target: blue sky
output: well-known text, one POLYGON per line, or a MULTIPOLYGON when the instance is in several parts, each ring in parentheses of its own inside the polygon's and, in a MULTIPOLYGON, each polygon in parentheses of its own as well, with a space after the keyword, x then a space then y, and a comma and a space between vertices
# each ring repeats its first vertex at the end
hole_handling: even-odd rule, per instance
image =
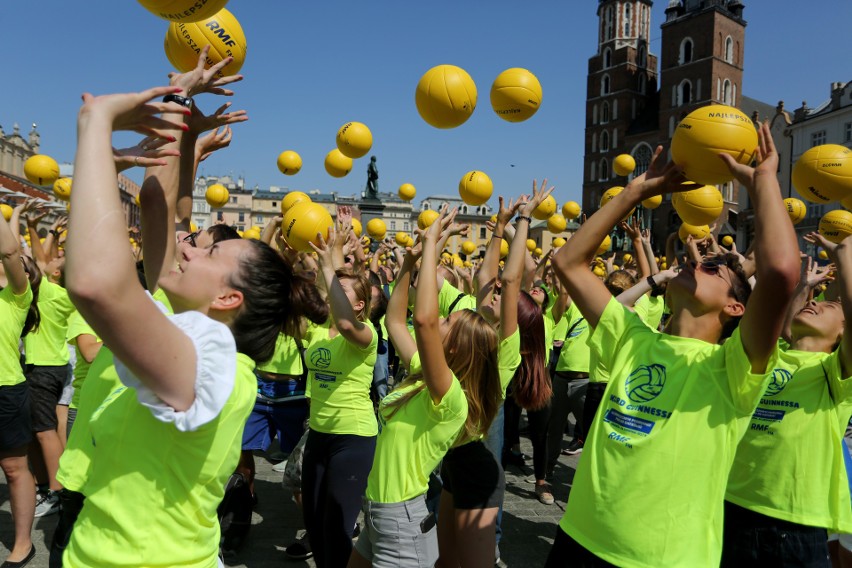
MULTIPOLYGON (((236 127, 232 146, 204 162, 202 173, 244 175, 249 187, 276 185, 305 190, 318 189, 350 194, 362 191, 369 157, 359 159, 345 179, 330 178, 322 167, 325 154, 334 147, 336 130, 350 119, 365 122, 372 130, 383 192, 407 182, 416 185, 419 199, 433 193, 455 193, 462 174, 477 168, 490 174, 497 193, 508 195, 528 190, 532 179, 546 177, 555 185, 558 202, 580 198, 587 61, 596 51, 596 0, 544 0, 530 4, 504 0, 436 0, 425 2, 390 0, 231 0, 227 6, 240 21, 247 37, 248 55, 233 107, 247 109, 251 121, 236 127), (423 72, 442 62, 462 66, 475 79, 479 94, 478 108, 467 123, 453 130, 435 130, 420 119, 414 104, 414 89, 423 72), (512 124, 498 118, 489 105, 489 89, 497 74, 508 67, 526 67, 537 75, 544 89, 541 110, 528 122, 512 124), (284 149, 299 151, 304 163, 301 173, 292 177, 279 174, 274 160, 284 149)), ((5 55, 0 90, 0 123, 8 134, 16 121, 25 135, 31 122, 38 122, 43 151, 61 162, 73 161, 76 113, 82 92, 118 92, 165 84, 170 67, 162 49, 167 23, 146 11, 135 0, 38 1, 0 2, 0 18, 5 55)), ((790 111, 806 99, 812 107, 828 98, 830 82, 852 80, 848 54, 848 26, 852 19, 850 0, 817 0, 805 3, 788 0, 746 0, 745 95, 774 104, 783 99, 790 111)), ((652 53, 659 53, 660 26, 667 1, 658 0, 653 7, 652 53)), ((218 102, 207 94, 196 101, 207 111, 218 102)), ((116 142, 134 140, 123 134, 116 142)))

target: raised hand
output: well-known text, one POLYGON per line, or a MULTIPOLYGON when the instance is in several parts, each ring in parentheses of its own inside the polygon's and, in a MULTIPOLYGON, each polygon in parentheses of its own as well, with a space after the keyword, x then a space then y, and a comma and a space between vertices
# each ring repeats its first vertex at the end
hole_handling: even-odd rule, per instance
POLYGON ((539 187, 534 179, 533 181, 532 188, 532 197, 522 196, 519 200, 519 205, 520 215, 529 217, 534 210, 556 189, 552 186, 546 189, 547 183, 547 179, 544 179, 539 187))
POLYGON ((249 118, 246 110, 241 110, 226 112, 232 104, 231 102, 226 102, 218 108, 210 115, 205 115, 197 105, 193 105, 188 123, 190 132, 199 135, 205 132, 217 129, 221 127, 247 121, 249 118))
POLYGON ((113 154, 117 172, 119 173, 133 167, 153 167, 166 165, 166 157, 172 156, 177 157, 181 153, 176 149, 167 149, 161 148, 170 141, 168 139, 154 136, 149 136, 144 138, 134 146, 121 149, 117 149, 113 148, 113 154))
POLYGON ((186 131, 189 127, 182 123, 176 123, 157 116, 161 114, 174 114, 187 116, 191 114, 190 110, 174 102, 164 103, 153 99, 161 99, 164 95, 180 93, 181 89, 174 87, 155 87, 139 93, 109 94, 96 97, 89 93, 83 94, 83 103, 78 118, 78 126, 85 129, 89 124, 98 120, 107 120, 112 130, 132 131, 173 141, 175 137, 170 134, 171 131, 182 130, 186 131))
POLYGON ((199 162, 201 162, 205 160, 216 151, 228 147, 232 139, 232 130, 228 125, 222 128, 218 128, 196 139, 195 152, 199 162))
POLYGON ((205 66, 210 48, 208 44, 200 51, 197 67, 186 73, 181 74, 173 72, 168 75, 171 85, 182 88, 186 92, 183 96, 190 97, 203 92, 227 96, 233 96, 233 91, 222 87, 243 80, 243 75, 236 75, 217 77, 222 69, 234 60, 230 56, 206 70, 205 66))
POLYGON ((779 158, 769 126, 769 121, 764 121, 758 131, 758 146, 756 150, 756 157, 757 167, 741 164, 727 153, 723 153, 719 156, 740 183, 749 188, 754 188, 758 176, 765 175, 777 176, 779 158))

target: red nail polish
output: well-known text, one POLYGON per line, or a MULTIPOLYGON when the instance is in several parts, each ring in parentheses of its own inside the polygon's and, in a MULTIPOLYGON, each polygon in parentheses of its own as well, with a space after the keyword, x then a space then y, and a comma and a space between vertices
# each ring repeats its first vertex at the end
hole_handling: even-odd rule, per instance
POLYGON ((187 131, 189 130, 189 128, 187 124, 181 124, 181 126, 182 130, 187 131))

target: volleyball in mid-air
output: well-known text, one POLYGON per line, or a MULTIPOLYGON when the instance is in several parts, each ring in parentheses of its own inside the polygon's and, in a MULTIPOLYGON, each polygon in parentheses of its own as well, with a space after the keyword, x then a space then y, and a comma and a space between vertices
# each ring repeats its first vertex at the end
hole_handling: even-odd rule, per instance
POLYGON ((300 252, 313 252, 310 243, 319 244, 318 234, 323 236, 324 240, 328 238, 329 231, 334 225, 331 215, 323 206, 316 203, 303 201, 292 206, 285 214, 281 226, 282 237, 290 247, 300 252))
POLYGON ((821 235, 831 242, 839 244, 841 242, 852 233, 852 213, 842 209, 827 212, 818 223, 818 230, 821 235))
POLYGON ((555 198, 551 195, 548 195, 532 212, 532 217, 539 220, 547 220, 557 211, 557 203, 555 198))
POLYGON ((473 170, 465 174, 461 179, 459 183, 459 193, 463 201, 468 205, 477 206, 486 203, 493 193, 493 184, 488 175, 481 171, 473 170))
POLYGON ((477 101, 477 91, 475 83, 468 73, 459 67, 451 65, 439 65, 427 71, 420 80, 416 88, 415 101, 418 112, 425 122, 436 128, 444 129, 453 128, 459 126, 469 119, 475 109, 477 101))
POLYGON ((797 191, 806 199, 815 203, 828 203, 832 201, 839 201, 852 196, 852 151, 844 146, 835 144, 825 144, 811 148, 802 154, 796 162, 792 171, 792 182, 797 191))
POLYGON ((464 241, 461 246, 462 252, 467 255, 473 254, 477 248, 475 243, 471 241, 464 241))
POLYGON ((5 220, 6 222, 10 221, 13 213, 13 208, 6 204, 0 204, 0 212, 5 220))
POLYGON ((58 164, 52 157, 42 154, 37 154, 27 159, 24 164, 24 173, 26 178, 31 182, 40 186, 48 186, 53 184, 59 177, 60 173, 58 164))
POLYGON ((688 191, 673 193, 672 198, 673 206, 683 221, 692 225, 706 225, 716 220, 722 213, 724 206, 724 201, 722 195, 716 187, 711 185, 704 185, 688 191))
POLYGON ((635 170, 636 164, 635 160, 631 154, 619 154, 613 161, 613 171, 620 176, 628 176, 635 170))
POLYGON ((229 0, 138 0, 143 7, 158 17, 171 22, 195 22, 211 17, 224 8, 229 0))
POLYGON ((549 232, 556 234, 562 233, 567 227, 567 221, 563 215, 557 214, 552 214, 547 220, 547 227, 549 232))
POLYGON ((54 196, 63 201, 70 201, 72 186, 72 178, 64 177, 56 180, 53 185, 54 196))
POLYGON ((205 194, 205 198, 208 204, 213 208, 220 208, 227 204, 229 200, 229 194, 228 190, 224 185, 218 184, 213 184, 208 187, 205 194))
POLYGON ((791 221, 793 225, 796 225, 806 218, 807 210, 807 206, 800 200, 792 197, 784 199, 784 203, 791 221))
POLYGON ((369 220, 366 227, 369 236, 376 240, 381 240, 385 237, 387 229, 386 223, 382 219, 378 218, 374 218, 369 220))
POLYGON ((655 209, 662 204, 662 195, 656 195, 641 201, 642 206, 648 209, 655 209))
POLYGON ((721 240, 722 245, 728 247, 732 246, 734 244, 734 240, 732 236, 728 235, 725 235, 721 240))
POLYGON ((733 179, 733 175, 725 163, 718 157, 722 153, 726 153, 742 164, 749 164, 753 161, 758 144, 758 135, 754 122, 740 110, 726 105, 709 105, 697 109, 688 114, 678 125, 672 138, 671 149, 672 161, 684 168, 685 178, 702 185, 712 185, 725 183, 733 179))
POLYGON ((352 217, 351 222, 352 229, 356 237, 360 237, 362 233, 363 229, 360 220, 353 218, 352 217))
POLYGON ((413 200, 416 195, 416 189, 414 185, 409 183, 404 183, 399 187, 398 194, 400 198, 404 201, 409 201, 413 200))
POLYGON ((286 175, 294 175, 299 172, 302 166, 302 160, 299 154, 294 151, 288 150, 280 154, 277 159, 277 165, 279 170, 286 175))
POLYGON ((370 130, 365 124, 358 122, 348 122, 339 129, 336 138, 337 147, 341 153, 350 158, 357 159, 367 154, 371 149, 373 142, 373 138, 370 130))
MULTIPOLYGON (((621 186, 615 186, 608 189, 602 194, 600 202, 600 206, 601 208, 611 201, 619 194, 625 189, 621 186)), ((635 207, 622 219, 625 220, 632 216, 635 212, 635 207)))
POLYGON ((339 151, 339 149, 335 148, 328 153, 325 159, 324 164, 327 173, 333 177, 338 178, 344 177, 351 171, 353 164, 352 158, 346 156, 339 151))
POLYGON ((285 214, 291 207, 300 202, 312 202, 310 196, 303 192, 299 191, 290 191, 284 197, 280 205, 282 214, 285 214))
POLYGON ((245 62, 246 52, 246 40, 241 26, 231 12, 224 8, 208 18, 195 22, 174 22, 170 24, 164 41, 165 52, 171 64, 180 72, 185 73, 195 69, 198 63, 200 50, 206 45, 211 45, 204 68, 209 68, 228 57, 233 57, 233 61, 224 67, 217 73, 217 77, 237 74, 245 62))
POLYGON ((428 209, 421 212, 418 217, 418 221, 417 221, 419 229, 425 230, 434 223, 434 221, 438 219, 439 213, 433 210, 428 210, 428 209))
POLYGON ((562 215, 567 219, 571 220, 575 219, 580 216, 581 212, 581 207, 577 202, 573 201, 569 201, 564 204, 562 208, 562 215))
POLYGON ((542 98, 542 90, 541 85, 536 76, 526 69, 520 68, 510 68, 499 74, 492 85, 490 95, 492 108, 499 117, 510 122, 520 122, 528 119, 536 113, 540 106, 542 98))

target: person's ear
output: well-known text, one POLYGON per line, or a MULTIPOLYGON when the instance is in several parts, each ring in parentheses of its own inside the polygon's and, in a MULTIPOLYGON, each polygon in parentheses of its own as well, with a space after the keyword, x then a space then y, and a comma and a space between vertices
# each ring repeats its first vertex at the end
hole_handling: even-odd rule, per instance
POLYGON ((739 317, 743 317, 745 310, 745 306, 740 302, 736 300, 732 299, 728 303, 723 310, 725 314, 732 318, 739 317))
POLYGON ((243 294, 241 291, 230 288, 228 288, 215 298, 209 307, 212 309, 224 311, 237 309, 243 304, 244 298, 243 294))

